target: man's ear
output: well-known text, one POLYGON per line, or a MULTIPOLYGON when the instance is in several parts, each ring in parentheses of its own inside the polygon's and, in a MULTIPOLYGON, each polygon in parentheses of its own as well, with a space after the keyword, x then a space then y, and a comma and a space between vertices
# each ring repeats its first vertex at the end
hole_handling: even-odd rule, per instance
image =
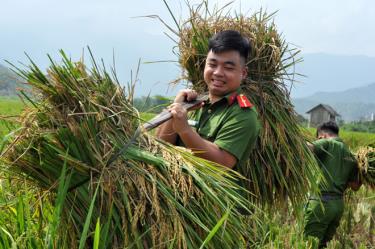
POLYGON ((247 66, 245 64, 242 69, 242 80, 246 79, 248 72, 247 66))
POLYGON ((318 134, 318 139, 323 139, 328 138, 328 134, 324 132, 318 134))

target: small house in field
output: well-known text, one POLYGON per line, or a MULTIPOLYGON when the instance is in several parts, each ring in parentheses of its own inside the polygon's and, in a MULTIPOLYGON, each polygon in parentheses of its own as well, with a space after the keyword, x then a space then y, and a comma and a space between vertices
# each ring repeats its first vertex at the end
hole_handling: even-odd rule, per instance
POLYGON ((309 119, 309 127, 316 127, 320 124, 324 122, 331 121, 337 121, 337 117, 341 116, 330 106, 325 104, 319 104, 308 111, 305 113, 310 114, 309 119))

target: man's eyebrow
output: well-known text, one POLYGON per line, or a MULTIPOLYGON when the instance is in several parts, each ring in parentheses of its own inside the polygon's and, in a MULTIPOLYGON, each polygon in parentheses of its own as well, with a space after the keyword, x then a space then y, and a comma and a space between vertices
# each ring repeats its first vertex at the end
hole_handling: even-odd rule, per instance
POLYGON ((225 61, 224 64, 227 65, 235 66, 237 64, 235 62, 231 61, 225 61))
POLYGON ((217 59, 213 58, 209 58, 208 61, 211 62, 217 62, 217 59))
MULTIPOLYGON (((227 65, 235 66, 236 64, 236 63, 230 60, 228 61, 224 61, 224 64, 227 65)), ((208 61, 211 62, 217 63, 219 61, 217 59, 213 58, 209 58, 208 61)))

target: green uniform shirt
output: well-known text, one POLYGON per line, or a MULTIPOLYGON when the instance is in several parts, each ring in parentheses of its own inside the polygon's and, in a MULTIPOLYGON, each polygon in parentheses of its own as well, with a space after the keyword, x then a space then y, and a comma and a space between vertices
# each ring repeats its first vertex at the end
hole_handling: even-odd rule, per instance
POLYGON ((347 182, 356 180, 358 173, 357 163, 354 157, 351 153, 348 148, 343 142, 340 138, 332 138, 328 139, 320 139, 314 142, 314 152, 322 169, 325 178, 327 183, 326 185, 321 183, 319 185, 322 193, 332 193, 342 195, 347 187, 347 182))
POLYGON ((235 168, 239 167, 244 164, 249 157, 251 151, 254 147, 259 133, 260 127, 255 107, 243 107, 242 109, 236 99, 237 93, 227 95, 220 100, 212 104, 208 100, 203 107, 195 112, 191 117, 195 124, 194 126, 201 137, 214 143, 220 148, 228 152, 237 158, 237 163, 235 168))

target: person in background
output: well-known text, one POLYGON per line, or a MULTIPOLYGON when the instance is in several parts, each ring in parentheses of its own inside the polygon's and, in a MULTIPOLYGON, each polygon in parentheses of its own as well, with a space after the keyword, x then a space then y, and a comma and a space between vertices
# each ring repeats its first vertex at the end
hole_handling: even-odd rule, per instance
POLYGON ((317 126, 317 140, 311 144, 309 142, 309 147, 314 153, 321 168, 325 182, 319 182, 320 196, 311 196, 305 208, 304 219, 305 223, 304 230, 305 237, 311 236, 319 239, 319 248, 324 248, 334 235, 344 211, 344 202, 343 197, 345 190, 349 187, 353 190, 357 191, 360 187, 359 174, 356 160, 348 148, 339 137, 339 128, 335 122, 330 121, 317 126))

